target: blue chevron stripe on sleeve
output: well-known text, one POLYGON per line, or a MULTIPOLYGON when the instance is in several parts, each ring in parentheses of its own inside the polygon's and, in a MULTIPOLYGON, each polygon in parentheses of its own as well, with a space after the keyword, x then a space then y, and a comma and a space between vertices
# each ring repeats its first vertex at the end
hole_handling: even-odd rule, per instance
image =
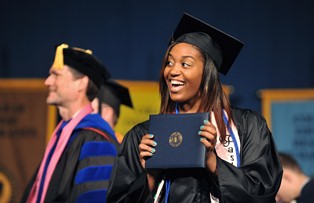
POLYGON ((104 166, 92 166, 81 169, 77 174, 75 178, 75 184, 81 184, 81 183, 97 181, 109 180, 110 178, 112 167, 112 165, 106 165, 104 166))
POLYGON ((79 160, 81 160, 88 157, 97 156, 115 156, 117 155, 117 151, 115 147, 116 146, 109 142, 102 142, 92 141, 90 142, 86 142, 82 147, 80 154, 79 160))

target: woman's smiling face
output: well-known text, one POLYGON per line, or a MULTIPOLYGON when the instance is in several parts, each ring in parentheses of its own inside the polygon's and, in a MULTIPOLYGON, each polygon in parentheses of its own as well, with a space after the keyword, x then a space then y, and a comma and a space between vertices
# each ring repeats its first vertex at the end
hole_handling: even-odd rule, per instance
POLYGON ((200 100, 199 90, 202 79, 204 64, 204 60, 199 50, 194 46, 190 44, 186 43, 178 43, 170 50, 167 61, 166 66, 163 73, 164 78, 167 84, 170 95, 171 100, 181 103, 194 103, 200 100))

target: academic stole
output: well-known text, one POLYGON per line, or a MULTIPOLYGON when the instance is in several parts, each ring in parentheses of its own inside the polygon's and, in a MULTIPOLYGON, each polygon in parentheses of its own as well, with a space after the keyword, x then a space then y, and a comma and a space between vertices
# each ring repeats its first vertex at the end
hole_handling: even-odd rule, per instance
MULTIPOLYGON (((61 133, 60 137, 54 152, 51 158, 47 171, 44 184, 42 193, 41 198, 39 202, 43 203, 45 198, 48 187, 52 176, 58 162, 64 150, 71 135, 73 130, 80 121, 87 115, 93 111, 93 110, 90 104, 88 104, 79 111, 64 128, 61 133)), ((35 181, 33 185, 29 196, 27 202, 30 203, 36 203, 38 195, 40 184, 42 178, 45 165, 48 155, 57 139, 56 134, 64 121, 62 119, 54 131, 52 136, 47 146, 44 156, 43 161, 42 161, 35 181)))
MULTIPOLYGON (((223 160, 235 166, 235 167, 239 167, 240 165, 240 140, 239 136, 238 131, 232 119, 229 126, 228 119, 226 112, 224 111, 223 117, 225 125, 226 125, 227 134, 226 139, 222 141, 218 138, 220 138, 220 133, 221 132, 217 131, 217 142, 215 148, 216 154, 223 160)), ((213 203, 220 203, 219 198, 218 198, 214 196, 210 193, 210 202, 213 203)), ((211 121, 213 125, 217 127, 217 125, 213 112, 211 114, 211 121)))

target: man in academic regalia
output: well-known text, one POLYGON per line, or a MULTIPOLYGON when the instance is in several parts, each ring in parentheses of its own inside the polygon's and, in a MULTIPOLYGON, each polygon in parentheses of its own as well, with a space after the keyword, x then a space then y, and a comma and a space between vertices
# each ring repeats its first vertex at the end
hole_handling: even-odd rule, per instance
POLYGON ((108 184, 113 162, 117 153, 117 140, 110 125, 97 114, 91 114, 92 110, 91 101, 96 97, 99 87, 111 76, 97 58, 93 56, 91 51, 78 48, 70 47, 64 43, 57 47, 54 62, 50 68, 49 75, 44 84, 49 88, 49 93, 47 99, 47 104, 56 106, 62 119, 56 128, 48 144, 42 161, 39 167, 27 188, 21 202, 41 203, 46 202, 105 202, 108 184))

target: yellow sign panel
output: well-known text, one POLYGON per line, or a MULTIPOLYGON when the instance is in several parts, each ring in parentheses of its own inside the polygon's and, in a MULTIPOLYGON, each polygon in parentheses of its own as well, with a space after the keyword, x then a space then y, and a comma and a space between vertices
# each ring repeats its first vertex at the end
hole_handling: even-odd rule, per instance
POLYGON ((127 131, 137 124, 146 120, 148 120, 150 114, 159 114, 160 102, 159 89, 158 82, 148 81, 136 81, 116 80, 121 84, 129 89, 133 105, 133 109, 130 108, 123 105, 120 108, 120 116, 117 124, 115 128, 115 131, 124 135, 125 135, 127 131))

